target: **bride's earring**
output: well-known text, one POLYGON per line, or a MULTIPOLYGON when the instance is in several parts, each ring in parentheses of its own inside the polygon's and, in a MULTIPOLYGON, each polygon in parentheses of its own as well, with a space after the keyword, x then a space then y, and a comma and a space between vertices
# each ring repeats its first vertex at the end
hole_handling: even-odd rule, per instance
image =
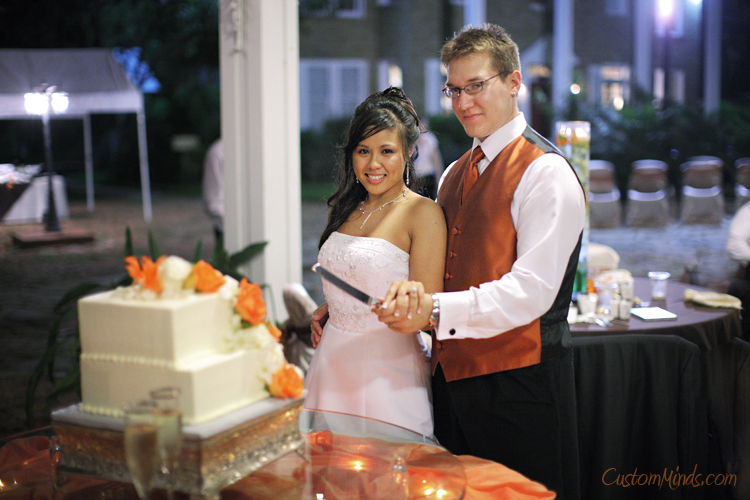
POLYGON ((408 163, 405 168, 406 168, 406 185, 408 186, 410 182, 409 176, 409 172, 408 163))

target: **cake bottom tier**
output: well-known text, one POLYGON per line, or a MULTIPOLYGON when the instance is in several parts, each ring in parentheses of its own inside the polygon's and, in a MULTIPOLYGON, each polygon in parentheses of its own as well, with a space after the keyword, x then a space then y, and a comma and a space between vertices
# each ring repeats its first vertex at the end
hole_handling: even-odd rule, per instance
POLYGON ((151 389, 169 386, 180 388, 180 407, 184 424, 194 424, 208 421, 268 397, 264 382, 258 373, 263 353, 258 351, 241 350, 230 354, 214 354, 204 357, 188 366, 176 368, 116 360, 109 360, 81 355, 81 369, 82 411, 105 416, 119 417, 123 415, 123 406, 148 398, 151 389))
MULTIPOLYGON (((269 398, 203 424, 182 427, 184 439, 179 466, 172 481, 175 490, 193 495, 211 495, 279 457, 299 447, 302 443, 298 421, 303 399, 285 400, 269 398)), ((52 413, 52 425, 61 449, 58 472, 89 476, 123 482, 132 482, 125 460, 123 433, 124 424, 121 418, 99 416, 80 412, 76 404, 52 413)), ((154 481, 154 487, 163 488, 167 485, 163 476, 157 475, 154 481)))

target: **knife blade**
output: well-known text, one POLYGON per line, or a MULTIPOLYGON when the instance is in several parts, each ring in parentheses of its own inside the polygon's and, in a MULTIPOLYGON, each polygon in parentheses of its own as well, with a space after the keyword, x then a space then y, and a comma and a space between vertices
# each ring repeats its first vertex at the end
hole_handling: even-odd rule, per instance
POLYGON ((370 306, 382 304, 380 300, 370 296, 346 282, 323 267, 318 262, 312 267, 312 271, 318 274, 332 284, 356 299, 370 306))

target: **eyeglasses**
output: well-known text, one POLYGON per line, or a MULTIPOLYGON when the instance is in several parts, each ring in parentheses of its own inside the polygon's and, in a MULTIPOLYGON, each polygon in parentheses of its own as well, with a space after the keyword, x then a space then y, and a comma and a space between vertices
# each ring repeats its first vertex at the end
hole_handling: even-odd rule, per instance
POLYGON ((460 87, 446 87, 442 89, 443 93, 450 98, 459 98, 461 93, 464 92, 469 95, 477 94, 482 91, 486 82, 496 77, 509 74, 509 72, 502 72, 479 82, 475 82, 462 88, 460 87))

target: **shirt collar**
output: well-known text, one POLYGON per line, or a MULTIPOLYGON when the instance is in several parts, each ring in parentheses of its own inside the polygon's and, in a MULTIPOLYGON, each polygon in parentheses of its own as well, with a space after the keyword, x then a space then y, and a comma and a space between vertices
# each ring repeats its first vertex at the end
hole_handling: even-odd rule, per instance
POLYGON ((485 156, 477 165, 480 175, 495 158, 507 145, 518 137, 522 135, 528 125, 522 112, 518 115, 494 132, 483 141, 475 137, 473 141, 472 150, 478 146, 481 146, 485 156))

